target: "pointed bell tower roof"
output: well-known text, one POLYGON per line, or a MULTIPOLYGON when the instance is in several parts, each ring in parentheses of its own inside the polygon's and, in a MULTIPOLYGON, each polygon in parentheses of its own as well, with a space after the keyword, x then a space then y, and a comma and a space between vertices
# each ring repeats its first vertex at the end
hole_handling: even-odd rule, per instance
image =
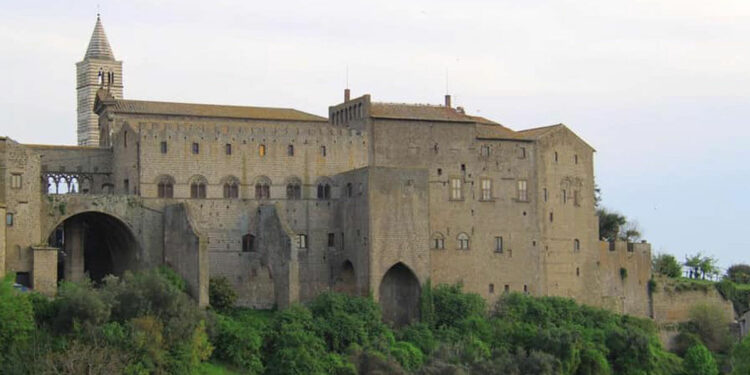
POLYGON ((93 32, 85 55, 83 60, 90 59, 115 60, 111 47, 109 43, 100 19, 100 15, 97 13, 97 21, 93 32))

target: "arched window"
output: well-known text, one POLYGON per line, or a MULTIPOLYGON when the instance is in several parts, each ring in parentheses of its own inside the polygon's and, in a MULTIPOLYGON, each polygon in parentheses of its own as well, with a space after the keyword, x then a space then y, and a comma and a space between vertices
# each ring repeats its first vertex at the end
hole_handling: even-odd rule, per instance
POLYGON ((239 198, 239 180, 233 176, 229 176, 224 179, 223 184, 223 197, 226 199, 234 199, 239 198))
POLYGON ((433 249, 444 249, 445 244, 444 243, 444 236, 440 233, 434 233, 432 237, 432 244, 431 244, 433 249))
POLYGON ((262 176, 264 177, 260 177, 256 180, 255 189, 255 198, 259 200, 262 199, 270 199, 270 188, 271 182, 269 178, 262 176))
POLYGON ((458 248, 462 250, 466 250, 469 249, 470 242, 469 237, 466 233, 461 233, 457 235, 458 244, 458 248))
POLYGON ((331 184, 329 180, 327 179, 323 179, 318 183, 317 188, 317 198, 321 200, 326 200, 331 199, 331 184))
POLYGON ((255 250, 255 236, 251 234, 245 234, 242 238, 242 251, 245 252, 254 252, 255 250))
POLYGON ((196 199, 205 199, 206 197, 207 182, 205 178, 201 176, 194 176, 191 180, 190 186, 191 198, 196 199))
POLYGON ((574 239, 574 251, 576 252, 580 251, 580 243, 579 239, 574 239))
POLYGON ((173 198, 173 192, 174 180, 171 176, 165 175, 161 175, 157 180, 157 194, 158 198, 173 198))
POLYGON ((286 189, 286 195, 288 200, 297 200, 301 199, 301 182, 295 177, 287 180, 286 189))
POLYGON ((262 145, 259 145, 259 155, 260 157, 264 157, 266 153, 266 146, 264 144, 260 144, 262 145))

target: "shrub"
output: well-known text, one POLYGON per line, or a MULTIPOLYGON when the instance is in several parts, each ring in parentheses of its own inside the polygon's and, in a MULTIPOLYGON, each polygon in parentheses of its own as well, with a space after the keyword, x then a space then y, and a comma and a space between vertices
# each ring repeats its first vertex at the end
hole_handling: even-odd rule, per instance
POLYGON ((679 278, 682 274, 682 267, 673 255, 665 254, 661 254, 656 256, 652 259, 652 268, 654 272, 671 278, 679 278))
POLYGON ((403 341, 397 341, 391 348, 391 354, 401 365, 405 370, 413 371, 421 367, 424 361, 424 355, 421 350, 411 343, 403 341))
POLYGON ((237 298, 236 292, 230 284, 226 277, 220 276, 222 277, 215 277, 210 279, 209 284, 209 302, 212 307, 220 311, 226 310, 234 306, 237 298))
POLYGON ((262 355, 261 351, 263 342, 262 332, 255 326, 239 321, 227 316, 216 315, 216 332, 213 341, 216 348, 214 352, 214 358, 221 360, 238 367, 250 374, 259 374, 263 373, 262 355))
POLYGON ((435 328, 453 328, 458 326, 458 323, 468 317, 477 316, 483 317, 486 312, 486 305, 484 299, 476 293, 463 293, 461 284, 450 285, 442 284, 432 290, 432 294, 435 320, 434 325, 435 328))
POLYGON ((10 349, 18 346, 26 342, 31 336, 34 330, 34 322, 32 305, 27 296, 14 290, 12 286, 15 275, 11 273, 7 275, 4 279, 0 280, 0 369, 2 368, 6 355, 10 349))
POLYGON ((741 375, 750 374, 750 336, 746 336, 741 342, 737 344, 732 352, 732 358, 731 356, 732 366, 732 375, 741 375))
POLYGON ((168 266, 161 266, 157 268, 159 274, 169 282, 173 286, 178 290, 182 292, 187 292, 187 285, 184 279, 176 272, 172 268, 168 266))
POLYGON ((684 371, 686 375, 718 375, 719 373, 716 362, 710 351, 704 346, 699 344, 690 348, 686 353, 683 365, 684 365, 684 371))
POLYGON ((724 353, 728 352, 731 341, 729 330, 729 321, 720 307, 716 305, 704 304, 700 304, 693 307, 690 311, 690 322, 682 328, 689 332, 691 332, 697 335, 708 349, 714 352, 719 352, 724 353))
POLYGON ((315 321, 314 326, 316 331, 325 341, 328 349, 335 352, 342 353, 352 344, 357 344, 366 349, 384 350, 390 345, 389 330, 381 320, 380 308, 371 298, 351 297, 343 294, 328 292, 320 295, 311 302, 309 307, 315 321))
POLYGON ((418 347, 425 355, 429 355, 437 348, 437 342, 432 331, 430 329, 428 325, 424 323, 414 323, 401 329, 398 333, 399 340, 411 343, 418 347))
POLYGON ((309 310, 302 305, 295 305, 277 313, 272 323, 270 337, 267 350, 267 372, 275 374, 308 374, 312 375, 327 374, 329 369, 326 359, 327 354, 324 341, 314 334, 314 320, 309 310))
POLYGON ((750 284, 750 265, 746 264, 736 264, 729 267, 726 272, 726 277, 731 281, 740 284, 750 284))
POLYGON ((103 324, 109 319, 112 306, 111 296, 99 289, 93 287, 90 281, 86 280, 78 283, 66 282, 62 282, 58 290, 58 294, 53 304, 56 315, 53 321, 54 328, 59 332, 70 332, 75 325, 94 327, 103 324))

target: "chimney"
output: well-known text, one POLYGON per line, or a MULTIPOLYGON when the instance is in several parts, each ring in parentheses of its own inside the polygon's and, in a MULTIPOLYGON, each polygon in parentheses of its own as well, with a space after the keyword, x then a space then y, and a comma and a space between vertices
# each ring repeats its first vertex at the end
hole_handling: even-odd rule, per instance
POLYGON ((344 102, 346 102, 350 101, 350 89, 346 88, 344 92, 344 102))
POLYGON ((450 108, 451 108, 451 96, 447 94, 445 96, 445 107, 450 108))

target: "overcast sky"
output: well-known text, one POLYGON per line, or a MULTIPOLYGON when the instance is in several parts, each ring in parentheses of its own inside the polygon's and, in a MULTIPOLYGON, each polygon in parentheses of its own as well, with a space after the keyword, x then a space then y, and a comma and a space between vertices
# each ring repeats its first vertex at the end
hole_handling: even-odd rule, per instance
POLYGON ((0 134, 25 143, 74 144, 76 139, 75 62, 82 60, 100 6, 105 29, 117 59, 124 61, 125 98, 244 105, 290 107, 325 116, 329 105, 341 102, 347 69, 353 96, 370 93, 375 101, 440 104, 447 88, 458 105, 517 130, 563 122, 596 148, 596 179, 603 193, 603 205, 638 221, 655 252, 670 252, 683 259, 685 254, 701 251, 718 257, 722 266, 750 260, 749 228, 750 202, 750 1, 599 1, 453 1, 431 0, 389 1, 253 1, 203 0, 69 1, 0 0, 0 134))

